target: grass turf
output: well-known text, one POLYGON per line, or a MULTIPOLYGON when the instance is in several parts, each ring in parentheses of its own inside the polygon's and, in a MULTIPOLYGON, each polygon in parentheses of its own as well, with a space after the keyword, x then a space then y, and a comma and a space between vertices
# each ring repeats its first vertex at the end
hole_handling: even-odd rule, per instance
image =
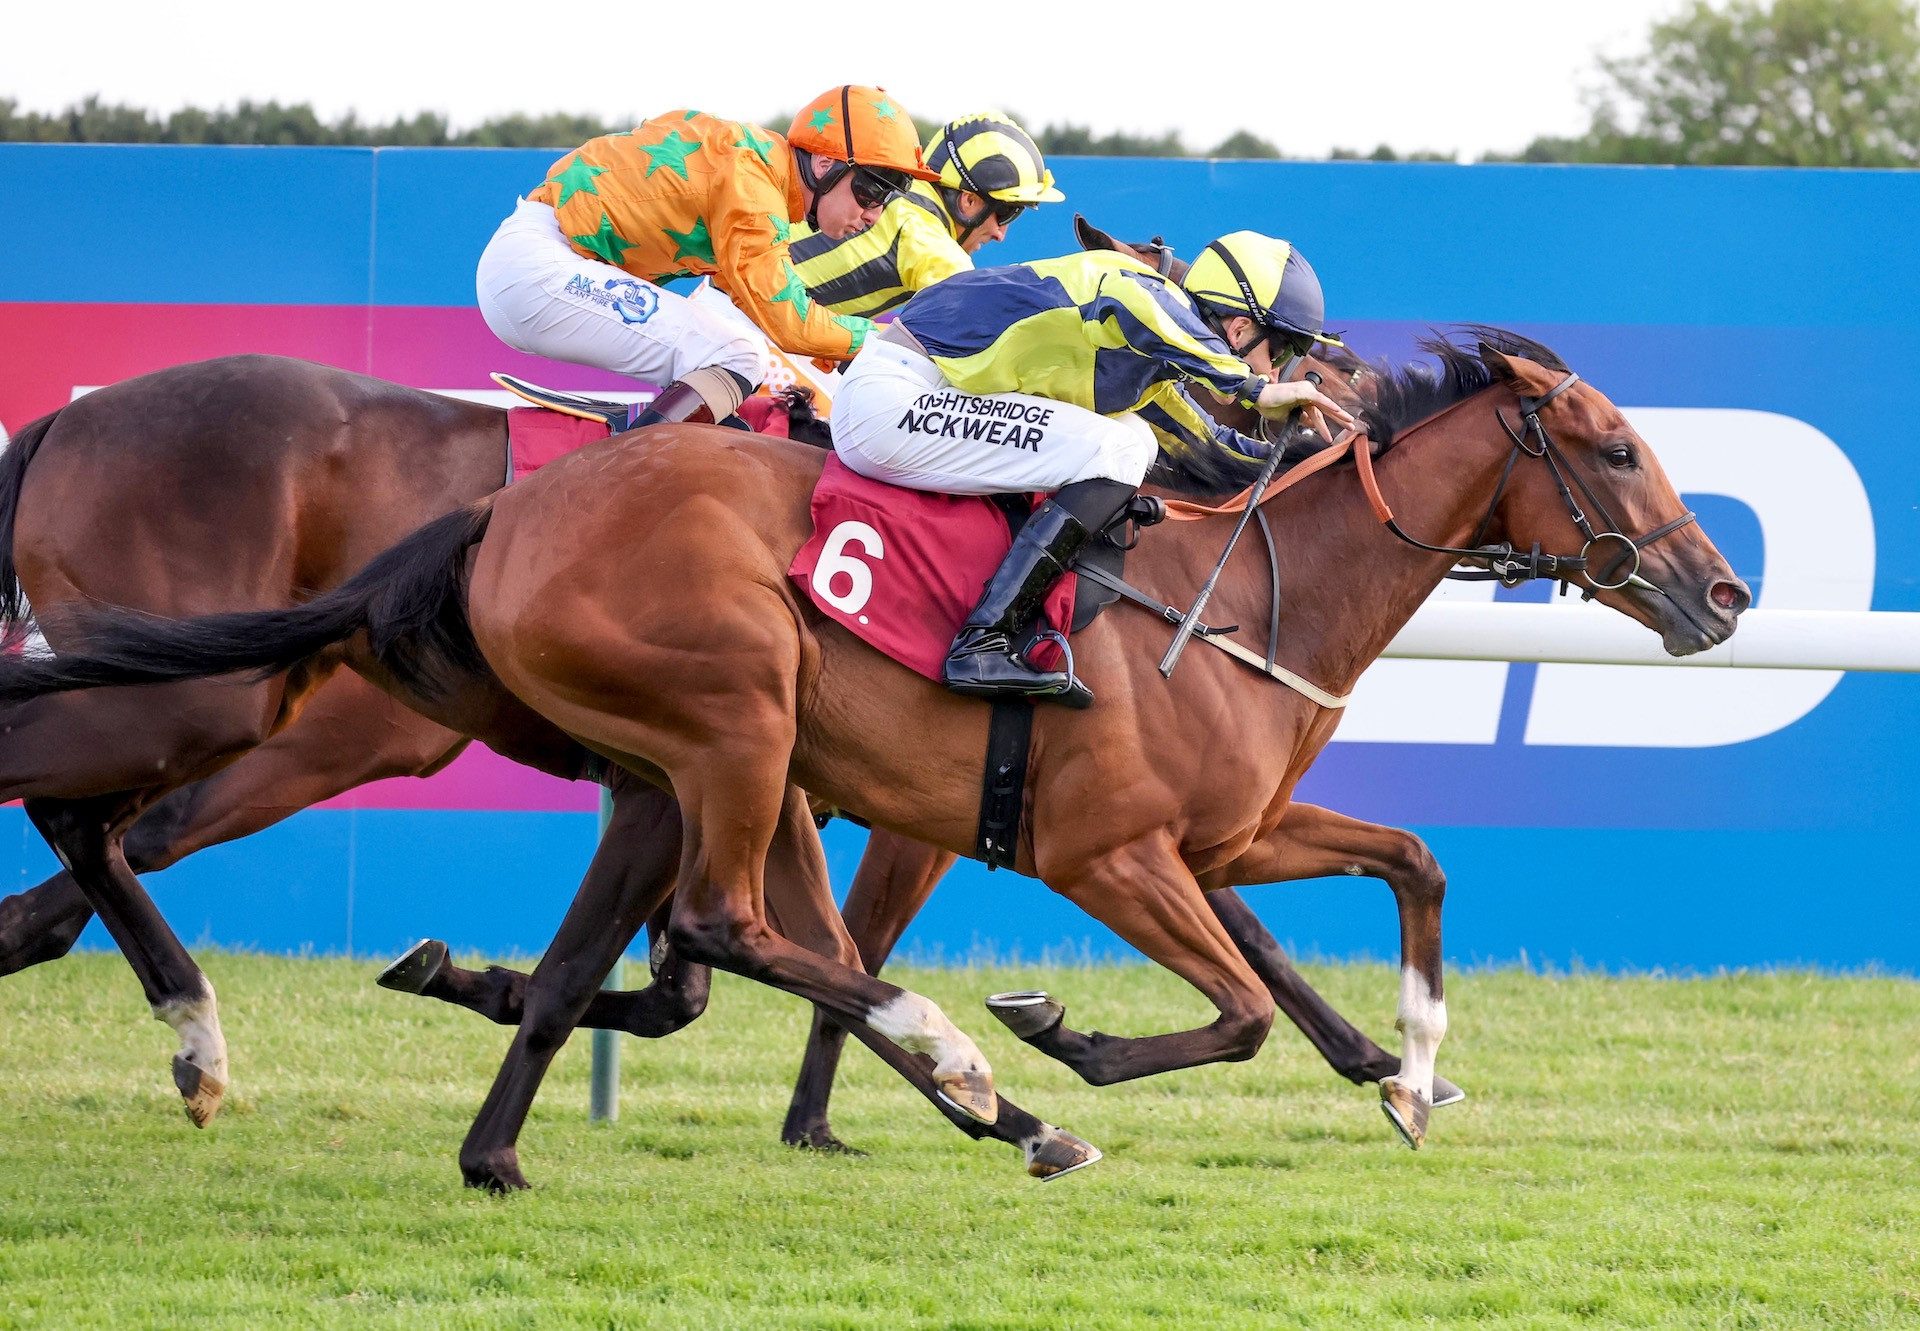
MULTIPOLYGON (((469 1013, 373 988, 369 963, 209 956, 234 1056, 235 1094, 210 1130, 192 1130, 168 1081, 173 1034, 152 1022, 118 957, 80 956, 0 981, 0 1327, 625 1327, 1920 1326, 1920 1150, 1915 1147, 1920 986, 1904 980, 1776 974, 1680 981, 1469 972, 1448 986, 1453 1025, 1440 1065, 1472 1098, 1436 1114, 1428 1150, 1406 1152, 1366 1091, 1336 1080, 1284 1024, 1257 1060, 1096 1091, 1009 1037, 977 1005, 992 990, 1046 983, 1080 1027, 1149 1034, 1206 1020, 1204 1004, 1172 976, 1140 967, 899 970, 982 1040, 1004 1092, 1108 1151, 1104 1163, 1044 1187, 1024 1177, 1016 1152, 957 1135, 856 1045, 850 1046, 834 1118, 864 1160, 795 1153, 775 1141, 805 1022, 797 1001, 721 976, 706 1020, 667 1042, 627 1041, 622 1120, 609 1128, 586 1124, 587 1039, 564 1050, 521 1144, 534 1192, 499 1200, 461 1188, 453 1156, 508 1037, 469 1013)), ((1385 967, 1313 967, 1332 1001, 1377 1036, 1390 1035, 1395 979, 1385 967)))

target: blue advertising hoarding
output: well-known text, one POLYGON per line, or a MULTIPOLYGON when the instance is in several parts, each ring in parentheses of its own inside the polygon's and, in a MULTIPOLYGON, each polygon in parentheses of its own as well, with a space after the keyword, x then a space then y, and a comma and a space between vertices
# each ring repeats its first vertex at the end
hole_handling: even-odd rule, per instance
MULTIPOLYGON (((1294 238, 1321 274, 1333 323, 1366 355, 1409 356, 1431 324, 1499 323, 1545 342, 1631 414, 1763 608, 1919 610, 1920 482, 1905 416, 1920 348, 1920 264, 1913 247, 1920 178, 1908 172, 1077 160, 1055 164, 1070 203, 1025 216, 988 258, 1013 261, 1070 249, 1073 209, 1122 236, 1162 235, 1190 255, 1215 233, 1249 226, 1294 238)), ((1920 812, 1906 740, 1920 715, 1917 681, 1890 675, 1397 662, 1380 665, 1302 793, 1319 804, 1420 830, 1449 873, 1448 952, 1457 958, 1680 969, 1787 962, 1920 970, 1920 912, 1909 884, 1903 832, 1920 812)), ((0 420, 14 428, 82 389, 176 360, 245 349, 290 351, 439 389, 485 388, 491 343, 473 308, 472 267, 488 234, 554 154, 498 151, 48 147, 0 145, 0 188, 27 199, 45 179, 113 181, 66 198, 58 218, 24 207, 0 215, 0 420), (125 258, 106 279, 95 246, 107 235, 125 258)), ((468 797, 456 774, 444 793, 348 801, 192 859, 152 880, 156 895, 188 940, 380 954, 428 932, 488 950, 539 950, 593 844, 586 796, 468 797)), ((1038 884, 964 864, 936 894, 907 946, 947 953, 1124 948, 1038 884)), ((1376 882, 1343 880, 1248 891, 1280 937, 1311 953, 1391 955, 1397 945, 1391 896, 1376 882)), ((54 867, 16 809, 0 827, 0 889, 29 884, 54 867)), ((838 883, 848 880, 862 838, 842 824, 827 834, 838 883)))

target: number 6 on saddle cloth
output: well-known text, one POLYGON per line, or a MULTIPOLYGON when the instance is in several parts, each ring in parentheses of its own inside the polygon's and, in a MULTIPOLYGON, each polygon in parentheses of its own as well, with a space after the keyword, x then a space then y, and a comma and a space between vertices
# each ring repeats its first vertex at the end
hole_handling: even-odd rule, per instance
MULTIPOLYGON (((820 611, 877 650, 936 683, 953 637, 1011 543, 1017 523, 1034 504, 1034 496, 958 496, 901 488, 863 477, 829 456, 811 502, 813 531, 787 570, 820 611)), ((1103 579, 1090 589, 1071 572, 1053 588, 1035 625, 1034 664, 1041 669, 1058 669, 1060 647, 1047 638, 1084 627, 1118 593, 1103 579)), ((1078 566, 1092 565, 1117 578, 1129 541, 1122 542, 1111 527, 1107 539, 1090 543, 1078 566)), ((1160 500, 1137 499, 1116 525, 1145 526, 1159 520, 1163 510, 1160 500)))

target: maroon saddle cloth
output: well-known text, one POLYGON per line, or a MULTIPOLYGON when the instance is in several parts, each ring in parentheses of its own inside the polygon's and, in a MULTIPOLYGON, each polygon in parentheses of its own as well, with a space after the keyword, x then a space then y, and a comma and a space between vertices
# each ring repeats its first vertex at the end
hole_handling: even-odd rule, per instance
MULTIPOLYGON (((1007 517, 993 501, 981 496, 955 496, 896 487, 860 476, 830 456, 811 499, 812 533, 787 570, 819 610, 888 657, 937 682, 953 638, 1012 542, 1007 517)), ((1056 585, 1043 610, 1044 625, 1064 633, 1072 621, 1077 578, 1069 573, 1056 585)), ((1037 668, 1055 668, 1060 657, 1056 645, 1041 641, 1030 654, 1037 668)))

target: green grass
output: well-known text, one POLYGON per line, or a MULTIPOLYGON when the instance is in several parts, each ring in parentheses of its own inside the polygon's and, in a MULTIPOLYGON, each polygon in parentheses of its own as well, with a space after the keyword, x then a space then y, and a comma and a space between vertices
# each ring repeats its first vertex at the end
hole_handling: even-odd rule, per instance
MULTIPOLYGON (((521 1144, 534 1192, 497 1200, 461 1188, 454 1153, 508 1037, 467 1013, 374 989, 370 963, 210 956, 233 1052, 236 1089, 220 1121, 203 1133, 187 1124, 166 1074, 174 1036, 152 1021, 118 957, 82 956, 0 981, 0 1327, 42 1327, 889 1327, 1920 1326, 1920 986, 1902 980, 1777 974, 1684 981, 1466 973, 1449 985, 1453 1027, 1440 1063, 1472 1099, 1436 1114, 1429 1149, 1414 1155, 1396 1143, 1370 1092, 1334 1079, 1289 1028, 1254 1061, 1095 1091, 1005 1034, 977 1005, 990 990, 1046 983, 1082 1027, 1145 1034, 1202 1021, 1204 1004, 1169 975, 1134 967, 901 970, 981 1040, 1008 1095, 1105 1148, 1105 1162, 1056 1184, 1034 1184, 1009 1148, 967 1142, 855 1045, 837 1098, 836 1125, 869 1159, 788 1152, 775 1141, 804 1026, 798 1002, 722 976, 708 1018, 664 1043, 627 1042, 622 1120, 612 1128, 586 1125, 587 1040, 565 1050, 521 1144)), ((1390 1035, 1395 980, 1384 967, 1314 967, 1332 1001, 1377 1036, 1390 1035)))

